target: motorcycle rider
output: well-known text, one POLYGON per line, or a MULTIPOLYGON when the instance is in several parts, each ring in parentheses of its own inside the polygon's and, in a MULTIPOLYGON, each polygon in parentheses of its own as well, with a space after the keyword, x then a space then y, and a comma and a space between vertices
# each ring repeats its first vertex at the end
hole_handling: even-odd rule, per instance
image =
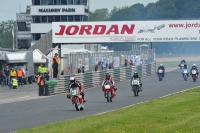
POLYGON ((163 70, 163 78, 165 75, 165 69, 163 65, 164 64, 160 64, 157 70, 157 74, 159 74, 158 70, 160 69, 163 70))
POLYGON ((115 90, 113 91, 112 89, 112 94, 115 95, 117 95, 113 92, 117 90, 116 86, 115 85, 114 79, 111 77, 109 73, 107 73, 105 79, 104 77, 104 81, 102 83, 102 90, 104 93, 104 97, 106 97, 106 91, 104 91, 104 84, 108 81, 110 81, 111 82, 113 87, 111 87, 115 90))
POLYGON ((197 79, 198 77, 199 72, 197 67, 196 64, 193 64, 190 70, 190 76, 192 74, 192 70, 196 70, 197 72, 197 79))
MULTIPOLYGON (((188 67, 186 63, 185 63, 183 67, 182 72, 183 77, 184 77, 184 73, 183 73, 185 69, 188 71, 188 67)), ((187 73, 187 77, 189 77, 189 73, 187 73)))
POLYGON ((70 89, 75 87, 79 87, 80 92, 81 91, 80 95, 83 97, 85 103, 86 101, 84 95, 85 97, 85 95, 83 91, 84 90, 83 87, 79 81, 77 81, 75 77, 70 77, 70 83, 68 87, 68 91, 67 98, 71 99, 69 98, 71 98, 70 93, 70 89))
POLYGON ((183 59, 178 66, 181 67, 181 64, 184 64, 182 63, 186 64, 186 61, 183 59))
POLYGON ((131 88, 132 86, 132 82, 134 78, 139 78, 140 86, 140 91, 142 91, 142 86, 141 77, 139 77, 138 73, 135 71, 131 80, 131 88))

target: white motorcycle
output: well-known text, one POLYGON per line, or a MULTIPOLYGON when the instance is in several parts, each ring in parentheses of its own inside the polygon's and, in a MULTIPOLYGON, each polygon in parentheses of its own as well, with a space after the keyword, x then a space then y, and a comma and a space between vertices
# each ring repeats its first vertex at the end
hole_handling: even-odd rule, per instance
POLYGON ((188 70, 186 68, 183 72, 183 77, 185 81, 187 81, 188 75, 188 70))
POLYGON ((139 78, 133 78, 131 85, 132 86, 132 90, 135 96, 138 96, 140 85, 139 78))

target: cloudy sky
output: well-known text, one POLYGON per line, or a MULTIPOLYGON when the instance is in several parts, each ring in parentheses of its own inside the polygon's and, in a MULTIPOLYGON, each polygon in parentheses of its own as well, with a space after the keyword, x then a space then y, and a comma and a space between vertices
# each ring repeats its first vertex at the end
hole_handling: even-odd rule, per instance
MULTIPOLYGON (((1 21, 12 20, 16 20, 16 13, 22 12, 26 12, 25 11, 27 5, 31 5, 31 0, 0 0, 0 23, 1 21)), ((149 3, 154 3, 159 0, 90 0, 90 10, 93 11, 96 9, 104 8, 108 8, 109 10, 113 9, 114 6, 119 7, 125 6, 125 5, 129 6, 138 3, 144 4, 145 6, 149 3)))

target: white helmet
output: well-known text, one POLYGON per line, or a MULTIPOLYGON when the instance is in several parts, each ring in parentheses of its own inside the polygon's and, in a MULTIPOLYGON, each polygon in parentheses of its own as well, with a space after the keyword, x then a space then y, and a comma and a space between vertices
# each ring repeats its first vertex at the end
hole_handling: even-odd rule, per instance
POLYGON ((70 82, 74 82, 75 80, 75 78, 74 77, 70 77, 70 82))
POLYGON ((160 67, 164 66, 162 65, 164 64, 160 64, 160 67))
POLYGON ((193 64, 193 66, 196 66, 196 64, 193 64))

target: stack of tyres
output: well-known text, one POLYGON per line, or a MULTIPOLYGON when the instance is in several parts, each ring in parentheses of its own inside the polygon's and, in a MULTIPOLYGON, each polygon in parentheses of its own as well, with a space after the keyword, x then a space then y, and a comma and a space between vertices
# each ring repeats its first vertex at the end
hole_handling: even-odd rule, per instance
POLYGON ((58 85, 58 81, 54 80, 49 80, 51 81, 47 81, 45 87, 45 95, 54 95, 54 86, 58 85))

